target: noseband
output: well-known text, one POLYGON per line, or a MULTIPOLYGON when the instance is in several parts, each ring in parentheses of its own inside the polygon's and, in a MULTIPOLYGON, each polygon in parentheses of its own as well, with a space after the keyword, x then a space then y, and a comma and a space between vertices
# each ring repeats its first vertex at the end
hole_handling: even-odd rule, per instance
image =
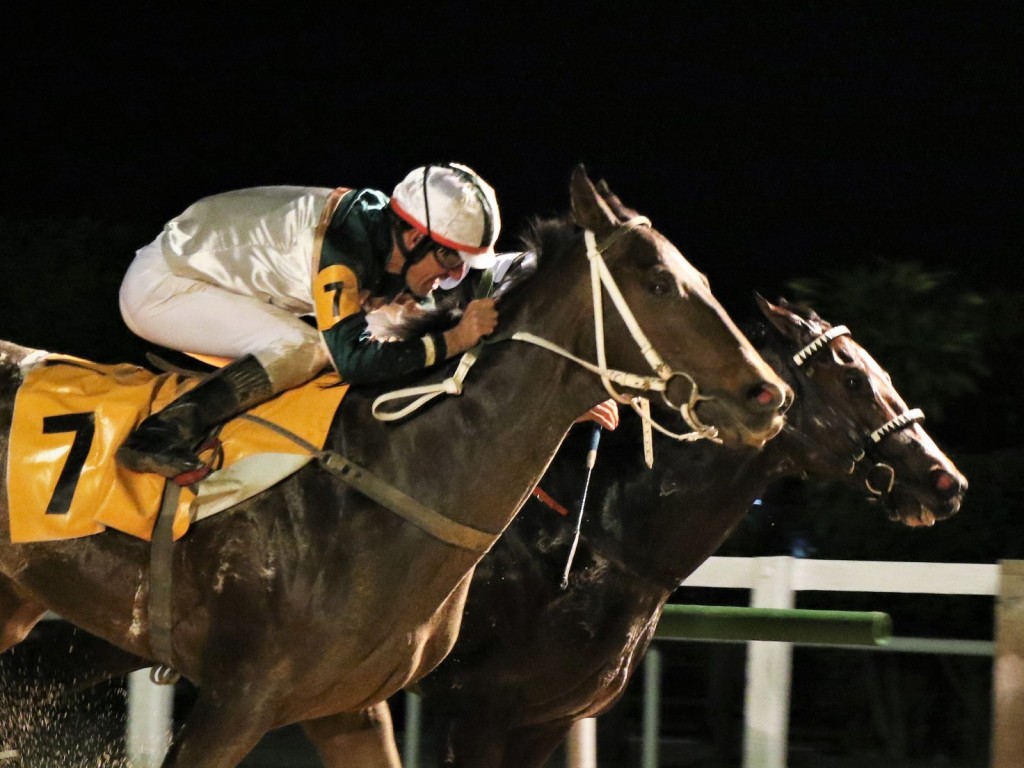
MULTIPOLYGON (((848 474, 853 474, 859 465, 866 457, 868 450, 879 444, 886 437, 925 420, 924 412, 917 407, 903 412, 869 433, 863 438, 861 446, 851 455, 851 465, 848 474)), ((826 346, 835 338, 851 334, 846 326, 840 325, 832 328, 816 337, 791 357, 794 363, 799 369, 809 359, 826 346)), ((871 471, 866 472, 865 486, 871 497, 876 498, 884 496, 891 491, 895 482, 895 471, 892 466, 877 460, 873 468, 879 470, 889 478, 884 488, 878 488, 873 485, 871 471)))

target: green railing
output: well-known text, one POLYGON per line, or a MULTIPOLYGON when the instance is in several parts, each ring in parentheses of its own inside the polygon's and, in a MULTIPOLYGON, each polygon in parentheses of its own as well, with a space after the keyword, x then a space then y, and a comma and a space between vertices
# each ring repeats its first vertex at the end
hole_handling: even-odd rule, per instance
POLYGON ((669 604, 665 608, 655 634, 656 639, 688 639, 754 641, 777 641, 799 644, 853 645, 884 646, 892 636, 892 621, 888 614, 879 612, 739 607, 669 604))

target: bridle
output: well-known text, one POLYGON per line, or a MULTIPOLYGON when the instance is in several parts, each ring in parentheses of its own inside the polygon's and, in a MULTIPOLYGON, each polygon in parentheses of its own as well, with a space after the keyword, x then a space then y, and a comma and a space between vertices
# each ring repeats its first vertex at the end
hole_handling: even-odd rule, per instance
POLYGON ((573 361, 600 377, 602 384, 612 399, 631 406, 638 414, 645 424, 674 439, 684 441, 708 439, 719 443, 717 428, 703 423, 694 411, 699 402, 714 399, 709 396, 701 395, 695 378, 689 373, 672 369, 647 338, 622 294, 604 259, 603 253, 622 236, 640 226, 650 227, 651 223, 646 217, 636 216, 622 223, 599 244, 593 230, 584 230, 584 237, 590 269, 597 364, 592 364, 573 355, 563 348, 547 340, 527 332, 516 332, 510 337, 514 340, 534 344, 573 361), (605 346, 603 289, 606 291, 641 353, 654 372, 654 376, 625 373, 608 367, 605 346), (626 395, 615 388, 615 384, 644 392, 660 392, 663 400, 671 409, 677 410, 693 432, 675 433, 661 425, 651 417, 646 397, 626 395), (677 405, 668 398, 668 386, 675 377, 685 378, 691 385, 690 394, 686 402, 677 405))
POLYGON ((385 421, 402 419, 440 394, 461 395, 465 377, 484 346, 509 339, 534 345, 555 353, 599 376, 605 389, 617 402, 630 404, 643 420, 645 425, 677 440, 686 441, 705 439, 719 442, 717 428, 702 423, 694 411, 698 403, 713 398, 701 394, 693 376, 687 372, 674 370, 655 349, 644 333, 624 298, 604 260, 603 253, 624 235, 641 226, 651 227, 649 219, 639 215, 622 223, 599 244, 594 233, 590 229, 583 231, 590 268, 597 360, 596 364, 574 355, 557 344, 534 334, 522 331, 487 341, 463 355, 454 374, 440 383, 402 389, 379 396, 374 402, 371 409, 375 418, 385 421), (608 368, 605 349, 603 290, 607 291, 615 307, 644 358, 654 371, 653 375, 636 374, 608 368), (616 390, 615 385, 648 393, 660 392, 665 403, 680 413, 693 432, 677 434, 657 423, 651 416, 645 396, 631 396, 616 390), (677 377, 684 377, 692 386, 687 402, 678 405, 670 401, 667 391, 670 382, 677 377), (396 411, 381 411, 381 406, 388 401, 416 396, 412 403, 396 411))
MULTIPOLYGON (((926 419, 924 413, 919 407, 904 411, 877 428, 863 436, 860 445, 850 456, 851 463, 848 473, 852 475, 871 450, 877 446, 887 437, 926 419)), ((846 326, 840 324, 818 335, 791 357, 798 369, 818 352, 826 347, 833 339, 851 334, 846 326)), ((866 471, 864 484, 871 497, 877 498, 887 495, 892 489, 895 483, 895 471, 892 466, 878 459, 871 469, 878 470, 888 478, 883 488, 874 486, 871 470, 866 471)))

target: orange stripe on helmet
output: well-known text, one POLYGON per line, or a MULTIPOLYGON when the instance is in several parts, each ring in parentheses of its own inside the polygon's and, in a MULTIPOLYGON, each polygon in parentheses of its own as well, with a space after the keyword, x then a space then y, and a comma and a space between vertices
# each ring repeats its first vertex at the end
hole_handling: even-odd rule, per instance
POLYGON ((434 232, 428 231, 426 225, 418 220, 406 210, 392 197, 390 201, 390 206, 400 217, 414 228, 440 245, 458 251, 474 255, 482 254, 488 251, 490 247, 473 246, 457 242, 441 236, 434 232))

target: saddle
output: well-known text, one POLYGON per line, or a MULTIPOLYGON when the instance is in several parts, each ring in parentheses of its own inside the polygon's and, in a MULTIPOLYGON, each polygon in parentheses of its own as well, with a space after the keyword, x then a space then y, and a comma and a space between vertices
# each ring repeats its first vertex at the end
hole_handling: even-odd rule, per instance
MULTIPOLYGON (((166 482, 161 476, 130 472, 113 461, 116 448, 143 419, 194 385, 196 378, 180 374, 156 374, 136 366, 99 364, 69 356, 50 354, 28 371, 16 397, 11 435, 8 478, 11 536, 13 542, 39 542, 88 536, 111 528, 147 541, 151 541, 166 482)), ((226 423, 220 430, 216 470, 201 482, 181 489, 173 522, 173 539, 183 536, 192 522, 225 510, 281 481, 308 463, 323 446, 331 422, 347 389, 334 373, 326 373, 306 384, 281 394, 226 423)))

